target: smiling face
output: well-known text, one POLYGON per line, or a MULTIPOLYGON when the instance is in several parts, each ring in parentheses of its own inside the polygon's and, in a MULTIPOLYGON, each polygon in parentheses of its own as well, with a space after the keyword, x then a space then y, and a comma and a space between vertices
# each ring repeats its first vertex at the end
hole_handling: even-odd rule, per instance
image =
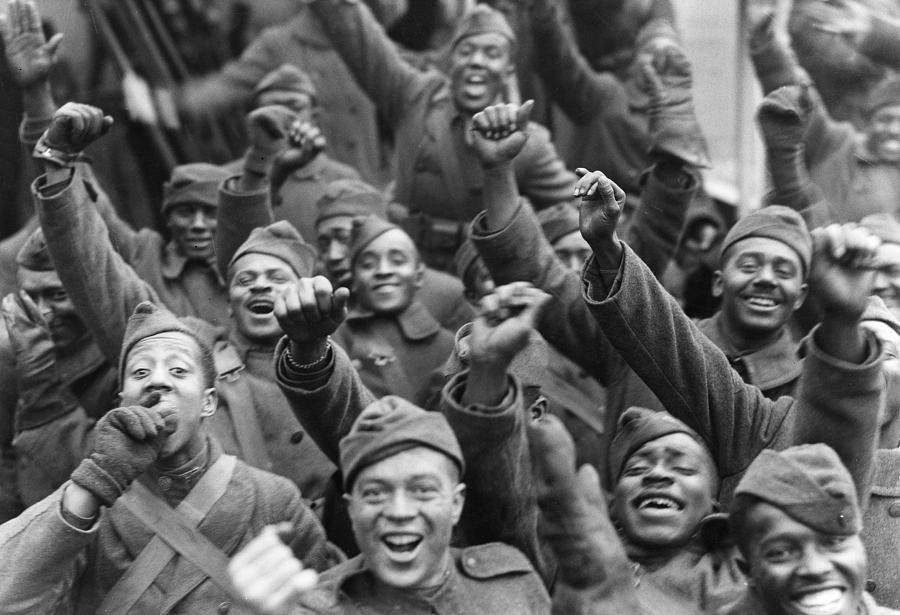
POLYGON ((723 256, 723 267, 714 274, 713 295, 722 298, 722 313, 725 324, 733 334, 750 340, 775 334, 785 325, 795 310, 801 306, 806 296, 807 286, 803 279, 803 268, 799 255, 792 249, 780 241, 762 237, 750 237, 733 244, 723 256))
POLYGON ((451 53, 449 73, 454 102, 459 110, 474 114, 501 100, 508 81, 514 70, 510 41, 501 34, 489 32, 466 37, 459 41, 454 47, 451 53))
POLYGON ((700 520, 714 509, 714 495, 718 482, 713 463, 705 449, 687 434, 676 433, 661 437, 646 443, 629 457, 614 488, 611 513, 621 528, 628 542, 639 545, 658 548, 677 547, 687 542, 697 529, 700 520))
POLYGON ((795 520, 776 507, 764 502, 756 502, 747 513, 740 541, 746 561, 745 567, 752 590, 765 606, 767 615, 852 615, 858 613, 866 576, 866 554, 859 535, 837 536, 821 533, 795 520))
POLYGON ((394 455, 361 470, 353 485, 351 494, 346 497, 356 540, 367 563, 378 580, 390 587, 412 589, 432 587, 440 583, 443 574, 452 563, 449 549, 452 530, 459 520, 463 508, 465 486, 459 482, 458 470, 452 460, 444 454, 425 447, 417 447, 394 455))
POLYGON ((900 317, 900 244, 884 242, 878 247, 877 258, 882 265, 876 274, 873 287, 873 294, 881 297, 887 307, 896 317, 900 317))
POLYGON ((217 207, 202 203, 181 203, 173 206, 166 212, 166 222, 172 239, 175 243, 180 253, 189 259, 206 261, 214 255, 214 237, 217 225, 217 207))
POLYGON ((57 349, 66 350, 82 337, 87 330, 70 298, 62 284, 56 271, 35 271, 20 266, 17 271, 18 289, 25 291, 36 305, 49 328, 52 340, 57 349))
POLYGON ((269 254, 249 253, 237 259, 232 266, 229 289, 229 304, 237 330, 248 340, 264 344, 271 344, 278 340, 283 333, 274 313, 275 299, 283 293, 289 285, 298 281, 298 276, 286 262, 269 254))
POLYGON ((352 273, 348 256, 351 235, 354 217, 347 215, 333 216, 320 221, 316 226, 317 242, 319 257, 325 267, 327 275, 333 285, 349 287, 352 279, 352 273))
POLYGON ((870 153, 881 162, 895 164, 900 163, 900 105, 889 105, 877 109, 872 115, 869 121, 868 134, 868 145, 870 153))
POLYGON ((120 398, 122 406, 139 405, 150 393, 157 392, 161 395, 160 402, 176 408, 176 429, 167 439, 160 453, 160 459, 170 459, 178 457, 190 458, 200 451, 203 445, 203 438, 199 427, 201 419, 214 413, 216 408, 216 392, 203 368, 200 347, 195 339, 185 333, 173 331, 149 336, 139 341, 132 347, 125 360, 120 398))
POLYGON ((415 246, 410 237, 401 229, 391 229, 378 236, 363 248, 353 265, 353 289, 359 305, 378 314, 396 314, 406 309, 415 298, 415 294, 422 284, 424 269, 415 246))

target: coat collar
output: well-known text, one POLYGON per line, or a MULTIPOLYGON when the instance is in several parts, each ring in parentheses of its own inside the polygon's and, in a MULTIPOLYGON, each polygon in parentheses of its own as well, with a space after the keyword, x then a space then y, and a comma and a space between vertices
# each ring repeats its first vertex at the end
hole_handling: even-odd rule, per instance
POLYGON ((730 363, 734 365, 739 361, 750 383, 765 391, 784 385, 800 377, 802 369, 802 360, 798 353, 798 346, 793 340, 786 326, 774 342, 752 352, 742 353, 734 348, 722 330, 721 311, 710 318, 702 320, 697 323, 699 329, 718 347, 724 352, 730 363))
MULTIPOLYGON (((161 261, 161 273, 164 279, 169 280, 177 280, 183 275, 188 259, 179 252, 174 241, 170 240, 165 246, 161 261)), ((218 270, 215 255, 209 258, 207 262, 211 271, 220 285, 224 287, 226 283, 218 270)))
MULTIPOLYGON (((410 341, 417 341, 424 340, 433 336, 441 330, 441 325, 420 302, 414 300, 407 309, 392 318, 397 323, 404 338, 410 341)), ((373 320, 379 316, 371 311, 356 307, 351 309, 346 318, 348 323, 362 323, 368 320, 373 320)))

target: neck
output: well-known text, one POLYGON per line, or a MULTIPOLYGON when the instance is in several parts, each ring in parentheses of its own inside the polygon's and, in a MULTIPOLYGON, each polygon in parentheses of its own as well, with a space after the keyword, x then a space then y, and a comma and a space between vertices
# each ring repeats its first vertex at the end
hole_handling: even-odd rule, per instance
POLYGON ((780 336, 784 329, 783 325, 771 331, 749 330, 731 321, 725 311, 720 313, 719 324, 719 331, 731 347, 741 354, 753 351, 775 342, 780 336))
POLYGON ((188 443, 180 449, 169 455, 159 458, 156 463, 157 468, 160 472, 167 473, 177 473, 183 470, 186 471, 199 464, 201 464, 208 453, 208 443, 205 437, 198 431, 188 443))

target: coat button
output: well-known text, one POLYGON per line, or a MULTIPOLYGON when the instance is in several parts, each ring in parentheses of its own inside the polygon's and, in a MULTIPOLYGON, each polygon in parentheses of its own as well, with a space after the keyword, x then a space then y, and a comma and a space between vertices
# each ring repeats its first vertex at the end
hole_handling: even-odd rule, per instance
POLYGON ((865 590, 870 593, 875 591, 876 587, 877 589, 877 584, 871 579, 867 579, 865 585, 865 590))
POLYGON ((890 516, 895 518, 900 517, 900 501, 895 501, 890 505, 888 509, 888 513, 890 516))
POLYGON ((217 613, 222 614, 226 614, 230 612, 232 604, 228 600, 219 604, 217 608, 217 613))
POLYGON ((304 431, 298 431, 293 433, 290 437, 290 442, 293 444, 298 444, 303 440, 304 436, 304 431))
POLYGON ((163 476, 158 479, 158 485, 161 491, 166 492, 171 489, 172 485, 172 478, 165 476, 163 476))

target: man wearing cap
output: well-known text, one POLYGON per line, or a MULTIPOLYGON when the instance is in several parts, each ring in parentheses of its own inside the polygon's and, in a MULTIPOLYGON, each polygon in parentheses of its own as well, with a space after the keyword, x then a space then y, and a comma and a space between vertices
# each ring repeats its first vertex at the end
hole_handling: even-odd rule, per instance
POLYGON ((827 222, 858 221, 869 214, 884 213, 895 214, 900 193, 900 132, 896 128, 900 114, 900 80, 890 77, 873 89, 864 112, 865 128, 859 131, 850 124, 832 121, 808 76, 798 65, 793 55, 775 35, 772 16, 763 12, 751 22, 751 56, 765 96, 772 98, 775 113, 760 115, 770 169, 781 170, 772 179, 785 192, 802 190, 802 179, 795 169, 805 165, 813 182, 827 198, 827 222), (795 118, 788 126, 782 122, 785 116, 795 118), (767 122, 772 124, 771 129, 765 127, 767 122))
MULTIPOLYGON (((324 273, 335 285, 352 286, 352 273, 348 257, 348 249, 354 219, 371 215, 387 218, 387 205, 382 194, 364 182, 349 180, 338 180, 329 184, 317 204, 317 214, 315 219, 316 237, 320 261, 324 267, 324 273)), ((454 331, 471 319, 472 311, 463 296, 463 287, 457 278, 449 274, 426 266, 423 271, 422 284, 418 299, 444 328, 454 331)))
POLYGON ((900 318, 900 224, 896 216, 888 214, 874 214, 864 218, 860 221, 861 225, 880 238, 882 242, 878 254, 880 265, 875 281, 874 294, 882 299, 895 318, 900 318))
MULTIPOLYGON (((449 271, 454 253, 464 237, 464 224, 480 211, 484 176, 470 145, 471 115, 507 98, 509 85, 515 70, 515 36, 502 14, 480 3, 461 19, 451 44, 448 77, 434 71, 422 72, 405 63, 363 3, 319 0, 310 4, 344 60, 394 132, 396 179, 393 200, 407 207, 410 215, 404 224, 429 266, 449 271)), ((532 137, 514 164, 516 181, 537 209, 570 199, 568 188, 573 180, 550 142, 548 131, 531 123, 532 137)))
POLYGON ((736 488, 730 514, 731 525, 742 556, 742 566, 748 578, 745 595, 736 603, 721 612, 727 615, 801 613, 837 613, 841 615, 895 613, 899 612, 878 606, 866 588, 866 554, 860 535, 862 520, 857 486, 838 455, 825 444, 806 444, 779 451, 765 450, 755 459, 736 488))
MULTIPOLYGON (((294 117, 290 136, 297 158, 277 157, 273 171, 271 192, 275 219, 289 221, 309 243, 315 235, 316 204, 323 195, 328 184, 339 179, 360 180, 359 173, 349 165, 336 161, 323 151, 326 141, 319 131, 320 109, 315 88, 308 74, 292 64, 283 64, 265 76, 255 87, 250 105, 251 110, 273 105, 279 105, 290 110, 294 117)), ((244 173, 244 158, 239 158, 223 166, 232 174, 244 173)))
MULTIPOLYGON (((218 325, 227 322, 227 298, 224 283, 215 266, 214 248, 219 185, 229 174, 219 167, 204 163, 193 163, 176 167, 164 187, 163 212, 171 236, 168 241, 150 228, 135 232, 124 224, 115 224, 111 239, 123 257, 154 289, 163 303, 178 314, 197 316, 218 325)), ((44 165, 45 173, 33 186, 34 197, 46 203, 47 209, 56 212, 53 217, 62 227, 69 228, 84 224, 82 218, 98 219, 95 235, 82 236, 78 240, 102 243, 111 229, 99 217, 91 203, 97 201, 97 193, 89 183, 73 180, 73 165, 78 155, 87 145, 82 139, 83 135, 105 130, 112 123, 94 108, 76 103, 67 103, 55 113, 49 127, 35 147, 34 156, 44 165)), ((45 227, 49 243, 56 242, 57 226, 45 227)))
POLYGON ((88 423, 100 418, 108 409, 116 390, 115 370, 105 359, 65 290, 53 266, 42 232, 39 227, 28 238, 18 255, 18 287, 16 292, 5 297, 0 307, 5 322, 0 328, 0 371, 2 378, 0 385, 0 449, 9 470, 2 473, 2 511, 0 517, 4 521, 19 513, 21 504, 29 506, 49 494, 65 481, 89 448, 88 423))
POLYGON ((249 541, 268 523, 286 522, 296 529, 295 553, 315 569, 324 569, 332 562, 321 526, 289 480, 252 468, 222 451, 200 426, 216 411, 217 400, 212 350, 186 324, 167 311, 143 302, 129 320, 121 350, 119 405, 98 420, 91 452, 71 474, 71 480, 0 528, 0 542, 4 556, 0 565, 0 609, 5 613, 53 612, 61 608, 79 613, 134 613, 230 611, 231 605, 225 566, 227 557, 249 541))
MULTIPOLYGON (((594 252, 583 273, 584 298, 600 329, 616 350, 662 401, 667 411, 689 425, 708 443, 724 482, 719 492, 727 502, 736 480, 762 448, 780 448, 792 444, 791 435, 802 426, 793 398, 766 399, 757 387, 743 382, 723 351, 713 343, 691 322, 629 247, 616 238, 615 230, 622 194, 616 185, 599 173, 576 186, 576 193, 588 199, 582 201, 582 232, 594 252)), ((800 288, 800 273, 786 269, 792 261, 798 268, 809 262, 809 282, 823 308, 823 319, 807 340, 797 400, 818 409, 820 417, 831 416, 850 423, 880 411, 884 381, 879 359, 881 346, 858 325, 872 288, 872 266, 879 241, 861 227, 834 225, 814 231, 814 243, 807 244, 808 255, 817 257, 802 260, 788 245, 761 256, 751 251, 739 266, 748 268, 738 279, 762 267, 775 270, 770 275, 796 276, 795 287, 800 288)), ((760 300, 753 293, 733 310, 742 321, 757 327, 766 326, 790 308, 786 301, 760 300)), ((778 218, 765 221, 774 230, 796 236, 802 226, 774 225, 778 218)), ((735 249, 725 247, 726 258, 735 249)))
POLYGON ((421 405, 435 389, 435 373, 445 362, 453 347, 453 335, 440 324, 417 299, 421 289, 424 266, 413 241, 401 228, 376 216, 354 219, 348 254, 353 277, 352 288, 353 303, 345 321, 334 333, 334 340, 343 347, 354 362, 365 384, 375 395, 394 394, 421 405))
MULTIPOLYGON (((227 452, 236 454, 253 466, 279 473, 299 485, 305 497, 316 502, 327 495, 334 467, 298 426, 276 384, 271 357, 281 332, 271 310, 280 291, 299 277, 311 274, 316 253, 285 220, 256 230, 248 236, 232 217, 241 213, 244 201, 268 202, 266 171, 230 179, 220 187, 224 226, 216 236, 217 271, 228 280, 228 330, 198 321, 198 329, 214 350, 222 408, 206 425, 227 452)), ((101 236, 97 216, 70 218, 72 202, 40 198, 36 206, 43 226, 53 229, 54 240, 47 243, 55 260, 69 264, 60 275, 86 325, 90 329, 107 359, 113 361, 121 346, 129 313, 140 301, 158 301, 157 291, 125 263, 109 242, 93 239, 101 236)), ((271 163, 273 148, 267 143, 265 148, 251 147, 246 157, 262 167, 271 163)), ((103 133, 98 129, 83 135, 87 143, 96 139, 103 133)), ((88 108, 85 113, 102 117, 100 109, 88 108)))

